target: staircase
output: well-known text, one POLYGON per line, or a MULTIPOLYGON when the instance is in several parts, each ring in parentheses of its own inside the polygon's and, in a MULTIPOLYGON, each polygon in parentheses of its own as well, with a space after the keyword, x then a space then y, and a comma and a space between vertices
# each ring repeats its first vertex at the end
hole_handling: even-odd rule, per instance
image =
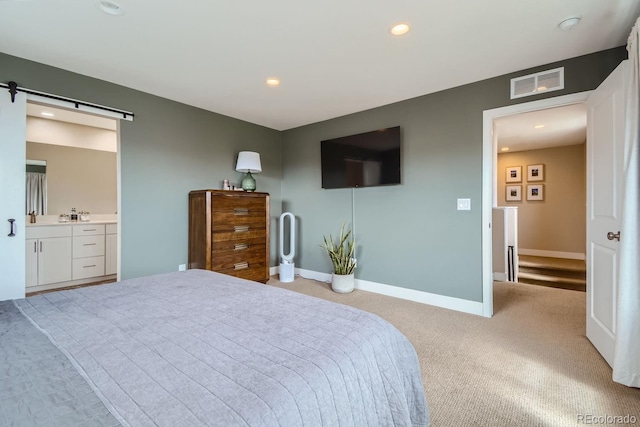
POLYGON ((579 260, 544 257, 521 255, 518 256, 519 265, 518 282, 523 283, 580 291, 586 291, 586 270, 585 261, 579 260))

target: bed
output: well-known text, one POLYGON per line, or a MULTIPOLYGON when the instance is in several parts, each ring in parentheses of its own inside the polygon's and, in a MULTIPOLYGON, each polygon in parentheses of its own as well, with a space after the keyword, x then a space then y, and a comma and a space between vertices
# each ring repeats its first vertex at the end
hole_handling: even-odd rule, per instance
POLYGON ((273 287, 204 270, 190 270, 122 281, 117 283, 51 293, 0 303, 0 418, 0 424, 13 425, 185 426, 237 425, 266 426, 429 426, 429 417, 415 349, 395 327, 377 316, 361 310, 273 287))

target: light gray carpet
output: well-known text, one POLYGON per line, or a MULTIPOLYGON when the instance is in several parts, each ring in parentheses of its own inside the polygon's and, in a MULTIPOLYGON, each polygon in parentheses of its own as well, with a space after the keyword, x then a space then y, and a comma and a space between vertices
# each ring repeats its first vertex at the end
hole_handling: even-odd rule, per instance
MULTIPOLYGON (((358 290, 350 294, 336 294, 330 290, 330 285, 297 277, 293 283, 280 283, 275 275, 267 284, 285 288, 356 307, 376 314, 391 322, 411 340, 420 358, 423 380, 434 426, 571 426, 588 424, 589 417, 622 416, 628 415, 636 417, 636 424, 640 425, 640 390, 626 387, 611 381, 611 369, 585 337, 585 293, 521 284, 494 283, 494 317, 489 319, 358 290)), ((607 419, 598 418, 600 426, 607 419)))

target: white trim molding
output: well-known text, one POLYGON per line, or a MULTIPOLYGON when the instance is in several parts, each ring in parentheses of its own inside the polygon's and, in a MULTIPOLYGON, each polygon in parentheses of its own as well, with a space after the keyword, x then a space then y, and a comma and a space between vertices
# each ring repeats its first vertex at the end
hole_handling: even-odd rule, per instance
MULTIPOLYGON (((361 290, 412 301, 429 305, 481 316, 483 315, 483 306, 482 302, 477 302, 410 289, 359 279, 355 279, 355 288, 361 290)), ((332 274, 296 268, 295 273, 303 278, 310 279, 326 283, 330 283, 332 274)))
POLYGON ((482 276, 483 298, 483 317, 493 317, 493 282, 492 259, 492 233, 491 229, 492 215, 492 208, 497 205, 497 145, 497 140, 494 136, 493 128, 494 120, 500 117, 518 114, 550 108, 581 103, 585 102, 591 91, 577 93, 507 106, 483 111, 483 142, 482 157, 483 161, 482 172, 482 209, 481 218, 482 234, 482 276))
POLYGON ((579 260, 585 260, 587 256, 583 253, 564 252, 556 251, 538 250, 532 249, 519 249, 519 254, 522 255, 534 256, 555 258, 559 258, 579 260))

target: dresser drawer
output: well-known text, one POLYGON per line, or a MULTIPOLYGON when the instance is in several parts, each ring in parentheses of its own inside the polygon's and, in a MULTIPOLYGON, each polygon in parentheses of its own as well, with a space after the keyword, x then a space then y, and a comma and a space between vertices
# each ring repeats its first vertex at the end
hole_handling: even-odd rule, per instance
POLYGON ((72 279, 75 280, 89 278, 91 277, 104 276, 105 272, 104 256, 100 256, 96 257, 91 257, 78 259, 74 259, 73 262, 72 279))
POLYGON ((229 275, 249 280, 266 282, 269 278, 266 268, 266 264, 263 262, 248 264, 248 268, 216 270, 218 272, 229 275))
POLYGON ((237 215, 264 215, 266 211, 265 197, 254 197, 242 194, 242 196, 235 195, 217 195, 212 198, 213 212, 224 211, 233 212, 237 215))
POLYGON ((73 237, 73 258, 79 258, 100 256, 105 254, 105 235, 100 235, 78 236, 73 237))
POLYGON ((255 247, 257 248, 249 249, 235 253, 226 253, 223 255, 218 255, 214 254, 211 261, 212 269, 216 271, 231 269, 237 270, 246 268, 245 264, 252 266, 259 261, 263 263, 266 261, 263 247, 262 249, 255 247))
POLYGON ((212 217, 212 233, 223 232, 244 232, 250 230, 261 229, 265 229, 266 216, 253 216, 237 217, 225 218, 224 215, 214 214, 212 217))
POLYGON ((105 234, 105 224, 86 224, 84 225, 73 225, 73 236, 79 236, 96 235, 105 234))
POLYGON ((212 240, 214 245, 219 242, 231 241, 232 242, 242 242, 253 239, 260 238, 266 238, 267 234, 265 228, 259 228, 255 229, 249 228, 245 229, 243 228, 238 231, 220 232, 212 233, 212 240))
POLYGON ((257 248, 263 252, 266 244, 266 235, 262 235, 257 237, 241 239, 213 241, 212 246, 212 252, 214 257, 227 255, 233 253, 242 253, 257 248))

